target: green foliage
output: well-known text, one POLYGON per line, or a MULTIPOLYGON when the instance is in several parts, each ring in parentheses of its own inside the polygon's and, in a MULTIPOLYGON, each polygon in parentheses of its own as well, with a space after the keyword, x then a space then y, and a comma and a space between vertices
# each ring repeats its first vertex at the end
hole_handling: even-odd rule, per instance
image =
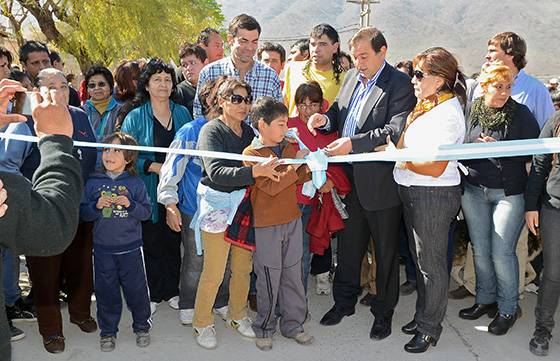
MULTIPOLYGON (((132 59, 142 57, 160 57, 165 60, 176 59, 179 45, 187 41, 194 41, 201 30, 209 26, 220 28, 224 19, 220 6, 214 0, 60 0, 44 4, 42 10, 50 12, 57 30, 55 36, 49 34, 42 28, 48 41, 61 50, 75 56, 83 70, 93 63, 99 63, 109 66, 123 59, 132 59)), ((17 0, 23 9, 30 3, 26 0, 17 0)))

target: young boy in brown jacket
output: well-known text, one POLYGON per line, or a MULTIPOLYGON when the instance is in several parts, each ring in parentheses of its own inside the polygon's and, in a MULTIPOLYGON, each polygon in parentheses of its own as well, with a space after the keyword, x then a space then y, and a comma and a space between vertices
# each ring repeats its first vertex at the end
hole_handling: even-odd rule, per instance
MULTIPOLYGON (((270 350, 272 346, 272 337, 276 329, 276 305, 281 316, 280 323, 280 331, 285 337, 292 338, 298 343, 307 345, 313 342, 313 336, 303 330, 303 326, 307 313, 307 303, 302 278, 302 268, 303 240, 301 214, 296 197, 297 191, 296 186, 310 179, 311 175, 307 165, 281 165, 276 169, 280 175, 276 181, 262 177, 255 179, 255 183, 251 188, 251 200, 256 242, 256 250, 253 257, 254 271, 257 276, 257 296, 258 314, 253 326, 256 336, 256 346, 262 350, 270 350)), ((252 126, 261 134, 244 150, 243 155, 285 158, 304 158, 308 151, 297 150, 295 146, 285 140, 288 118, 288 111, 284 104, 270 97, 263 97, 254 103, 251 115, 252 126)), ((246 166, 254 163, 246 162, 246 166)))

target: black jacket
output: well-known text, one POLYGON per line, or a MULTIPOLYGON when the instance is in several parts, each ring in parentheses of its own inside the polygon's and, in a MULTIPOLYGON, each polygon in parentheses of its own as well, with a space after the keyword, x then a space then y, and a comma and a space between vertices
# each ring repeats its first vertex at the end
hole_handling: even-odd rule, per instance
MULTIPOLYGON (((408 115, 415 105, 416 100, 410 78, 403 73, 386 64, 373 89, 366 100, 357 128, 355 135, 351 137, 353 153, 360 153, 373 152, 374 148, 386 143, 387 135, 391 136, 392 141, 396 144, 404 127, 408 115)), ((394 162, 363 162, 352 164, 349 175, 353 180, 353 187, 363 208, 370 211, 392 208, 401 204, 397 191, 397 185, 393 178, 394 162)), ((357 69, 351 69, 346 75, 336 100, 326 114, 330 121, 330 125, 327 132, 338 131, 341 136, 352 95, 358 84, 358 73, 357 69)))
MULTIPOLYGON (((9 248, 15 255, 23 254, 31 256, 50 256, 62 253, 71 242, 74 236, 78 223, 78 212, 83 186, 79 162, 72 155, 72 139, 62 136, 46 136, 39 143, 39 148, 41 155, 41 162, 33 177, 33 185, 22 176, 4 173, 0 173, 0 177, 8 194, 7 203, 9 207, 5 215, 0 218, 0 249, 9 248)), ((0 315, 0 360, 10 360, 10 339, 6 313, 2 311, 0 315)), ((3 292, 0 292, 0 306, 4 303, 3 292)))
MULTIPOLYGON (((553 154, 538 154, 534 156, 525 194, 525 211, 536 211, 540 209, 541 204, 558 209, 560 209, 560 166, 557 153, 556 160, 556 164, 553 164, 553 154)), ((558 111, 547 121, 540 134, 540 138, 550 138, 557 137, 556 131, 560 122, 560 111, 558 111)))
MULTIPOLYGON (((483 131, 485 135, 492 137, 497 140, 511 140, 530 139, 537 138, 540 130, 537 120, 525 105, 517 103, 507 130, 505 128, 497 131, 491 131, 483 130, 480 125, 471 126, 470 121, 470 116, 467 121, 465 143, 474 143, 483 131)), ((526 164, 531 161, 531 156, 516 156, 512 157, 480 159, 463 161, 461 162, 469 169, 482 167, 496 167, 501 177, 501 182, 506 196, 520 194, 524 193, 527 182, 527 169, 526 164)), ((469 176, 467 176, 467 182, 473 183, 469 176)))

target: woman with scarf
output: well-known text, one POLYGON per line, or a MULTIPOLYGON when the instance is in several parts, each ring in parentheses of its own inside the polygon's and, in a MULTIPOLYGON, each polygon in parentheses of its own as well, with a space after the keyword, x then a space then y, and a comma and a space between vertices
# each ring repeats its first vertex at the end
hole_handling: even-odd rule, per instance
MULTIPOLYGON (((462 201, 462 206, 473 248, 476 276, 476 300, 474 306, 459 311, 459 316, 464 319, 475 320, 486 314, 495 319, 489 324, 488 331, 496 335, 505 335, 522 313, 518 305, 518 290, 519 276, 516 246, 524 222, 524 193, 527 182, 527 174, 526 163, 531 160, 531 156, 516 156, 512 157, 469 160, 464 162, 468 169, 462 201)), ((510 69, 501 62, 494 62, 483 68, 479 80, 484 95, 473 102, 468 120, 466 142, 474 143, 536 138, 539 134, 539 127, 535 118, 526 106, 518 103, 510 97, 513 79, 510 69)))
MULTIPOLYGON (((417 279, 417 298, 414 319, 402 328, 403 333, 415 335, 404 347, 405 351, 413 353, 424 353, 431 345, 435 346, 442 332, 442 322, 446 311, 449 276, 447 266, 448 233, 452 221, 459 211, 461 195, 460 178, 457 161, 442 161, 412 162, 397 162, 393 173, 403 206, 403 213, 408 235, 410 250, 416 267, 417 279)), ((465 133, 465 122, 463 112, 463 105, 466 101, 464 76, 459 70, 458 63, 454 56, 443 48, 436 47, 425 50, 414 58, 414 74, 412 81, 418 102, 416 106, 409 115, 404 129, 396 147, 420 151, 437 148, 444 145, 462 144, 465 133)), ((388 139, 388 147, 395 148, 388 139)))

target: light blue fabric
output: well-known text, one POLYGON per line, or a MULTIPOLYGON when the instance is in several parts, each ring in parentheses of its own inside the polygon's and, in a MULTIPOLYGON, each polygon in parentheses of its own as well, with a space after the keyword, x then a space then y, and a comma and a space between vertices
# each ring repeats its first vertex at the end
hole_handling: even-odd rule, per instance
MULTIPOLYGON (((22 174, 20 169, 24 161, 31 152, 32 148, 32 143, 15 140, 0 138, 0 171, 20 175, 22 174)), ((0 128, 0 132, 4 132, 8 134, 29 135, 33 135, 27 123, 13 123, 0 128)))
POLYGON ((198 255, 202 255, 203 246, 202 248, 200 225, 205 216, 214 211, 229 208, 230 212, 228 216, 227 223, 229 225, 231 224, 239 206, 244 198, 246 191, 246 189, 237 190, 230 193, 218 191, 199 183, 197 190, 198 197, 197 200, 197 210, 190 224, 190 228, 195 232, 195 242, 198 255))

